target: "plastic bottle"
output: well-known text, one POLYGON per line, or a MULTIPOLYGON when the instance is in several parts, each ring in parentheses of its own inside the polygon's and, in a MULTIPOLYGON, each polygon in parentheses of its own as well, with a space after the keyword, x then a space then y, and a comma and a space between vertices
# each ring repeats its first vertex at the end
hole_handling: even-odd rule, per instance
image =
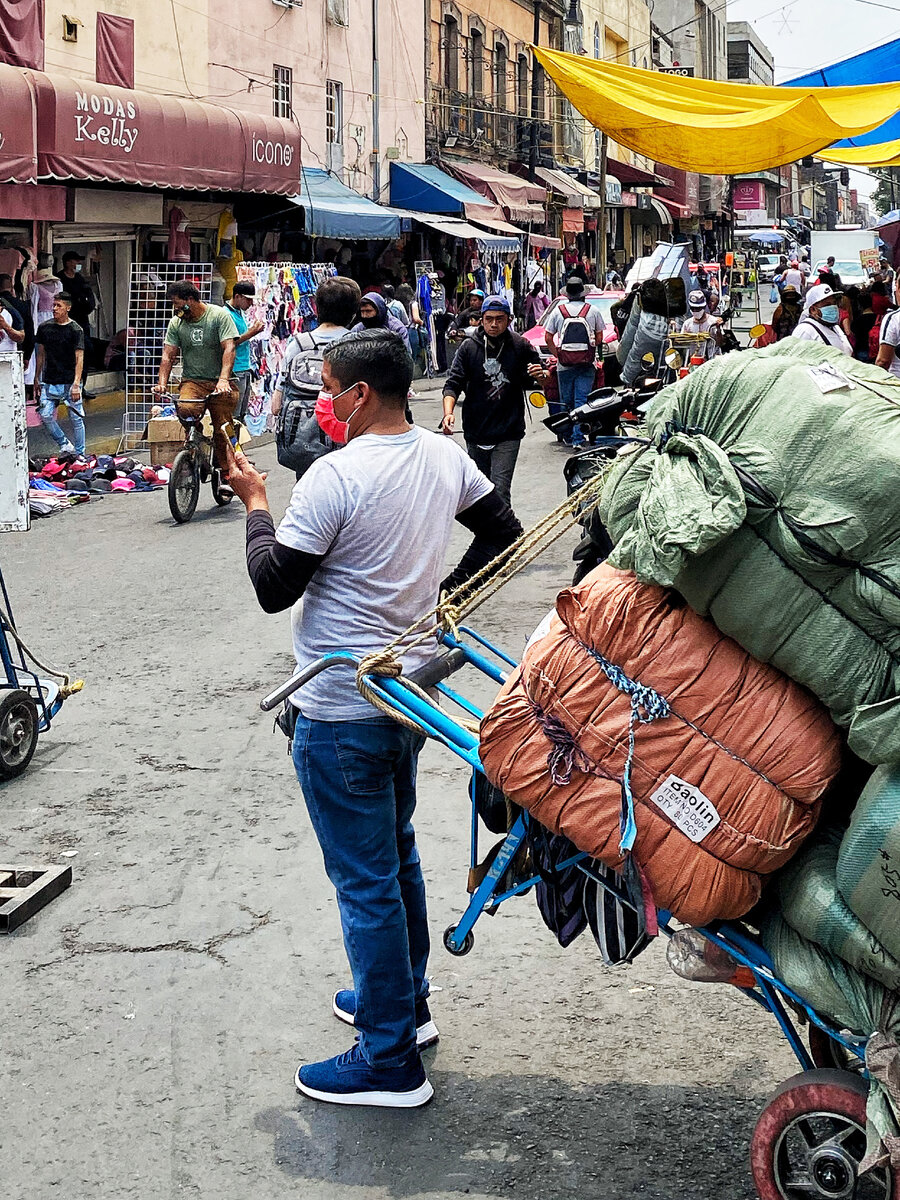
POLYGON ((687 928, 678 931, 669 941, 666 954, 668 964, 674 972, 683 978, 699 982, 721 982, 744 988, 755 987, 755 977, 750 969, 741 965, 725 950, 711 941, 696 929, 687 928))

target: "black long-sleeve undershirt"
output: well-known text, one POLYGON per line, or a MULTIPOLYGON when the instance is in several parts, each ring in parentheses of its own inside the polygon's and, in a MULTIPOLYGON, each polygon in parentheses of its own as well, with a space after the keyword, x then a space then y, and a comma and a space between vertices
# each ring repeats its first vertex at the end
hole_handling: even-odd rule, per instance
MULTIPOLYGON (((248 573, 261 607, 268 613, 276 613, 289 608, 301 597, 325 557, 296 550, 277 542, 273 519, 268 511, 258 510, 248 514, 246 536, 246 553, 248 573)), ((474 538, 456 569, 442 583, 441 590, 452 590, 477 572, 520 536, 523 528, 509 507, 493 489, 488 495, 457 515, 457 521, 474 534, 474 538)))

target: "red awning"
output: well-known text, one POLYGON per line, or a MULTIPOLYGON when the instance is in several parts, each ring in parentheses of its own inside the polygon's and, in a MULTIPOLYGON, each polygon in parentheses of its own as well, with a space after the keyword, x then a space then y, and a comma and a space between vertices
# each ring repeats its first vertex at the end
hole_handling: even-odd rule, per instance
POLYGON ((661 195, 654 198, 664 205, 670 211, 672 215, 678 218, 687 218, 692 215, 692 211, 691 207, 669 199, 661 195))
POLYGON ((300 190, 300 130, 294 123, 277 118, 235 111, 217 105, 27 71, 35 91, 37 115, 38 171, 41 178, 88 180, 164 188, 294 195, 300 190))
POLYGON ((625 187, 636 187, 671 186, 672 180, 644 170, 633 165, 616 160, 610 157, 607 163, 608 169, 621 183, 625 187))
POLYGON ((529 244, 531 248, 555 250, 562 250, 562 241, 558 238, 540 235, 531 233, 529 236, 529 244))
POLYGON ((547 190, 543 187, 522 179, 486 164, 478 163, 449 161, 442 164, 443 168, 448 170, 476 191, 501 205, 505 210, 510 220, 528 223, 544 224, 546 220, 545 206, 547 198, 547 190))
POLYGON ((562 213, 562 228, 564 232, 572 232, 579 233, 583 231, 585 224, 585 217, 584 210, 579 208, 563 208, 562 213))
POLYGON ((0 183, 7 182, 30 183, 35 182, 37 177, 37 157, 34 96, 27 76, 23 70, 0 63, 0 183))

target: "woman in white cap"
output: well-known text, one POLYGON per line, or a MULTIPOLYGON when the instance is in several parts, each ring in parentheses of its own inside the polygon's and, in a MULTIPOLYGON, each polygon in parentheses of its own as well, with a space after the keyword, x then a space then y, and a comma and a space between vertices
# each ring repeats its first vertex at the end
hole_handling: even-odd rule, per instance
POLYGON ((722 333, 722 319, 710 313, 705 295, 701 289, 690 291, 689 302, 690 315, 683 323, 681 332, 685 334, 707 334, 707 338, 698 338, 696 345, 692 352, 692 356, 700 356, 710 359, 719 353, 722 333))
POLYGON ((827 284, 818 284, 809 289, 806 298, 804 314, 794 330, 792 337, 815 342, 819 341, 838 349, 848 357, 852 356, 851 344, 840 326, 841 316, 840 300, 842 294, 827 284))

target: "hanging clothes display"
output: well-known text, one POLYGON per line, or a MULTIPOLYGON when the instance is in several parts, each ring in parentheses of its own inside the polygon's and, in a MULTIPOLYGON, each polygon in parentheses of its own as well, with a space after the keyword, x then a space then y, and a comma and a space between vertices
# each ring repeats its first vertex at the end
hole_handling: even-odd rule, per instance
MULTIPOLYGON (((42 267, 33 274, 27 290, 27 300, 30 306, 35 330, 43 323, 53 319, 53 302, 57 294, 63 290, 63 284, 53 273, 49 266, 42 267)), ((25 370, 25 384, 34 384, 35 354, 33 352, 25 370)))
POLYGON ((235 279, 252 283, 255 288, 254 302, 247 314, 248 325, 258 320, 264 324, 264 330, 249 342, 252 376, 251 395, 245 421, 251 436, 258 436, 272 427, 271 401, 287 342, 294 333, 315 329, 317 322, 314 300, 315 290, 323 280, 338 274, 334 263, 301 264, 285 262, 277 263, 255 261, 237 263, 235 279))

